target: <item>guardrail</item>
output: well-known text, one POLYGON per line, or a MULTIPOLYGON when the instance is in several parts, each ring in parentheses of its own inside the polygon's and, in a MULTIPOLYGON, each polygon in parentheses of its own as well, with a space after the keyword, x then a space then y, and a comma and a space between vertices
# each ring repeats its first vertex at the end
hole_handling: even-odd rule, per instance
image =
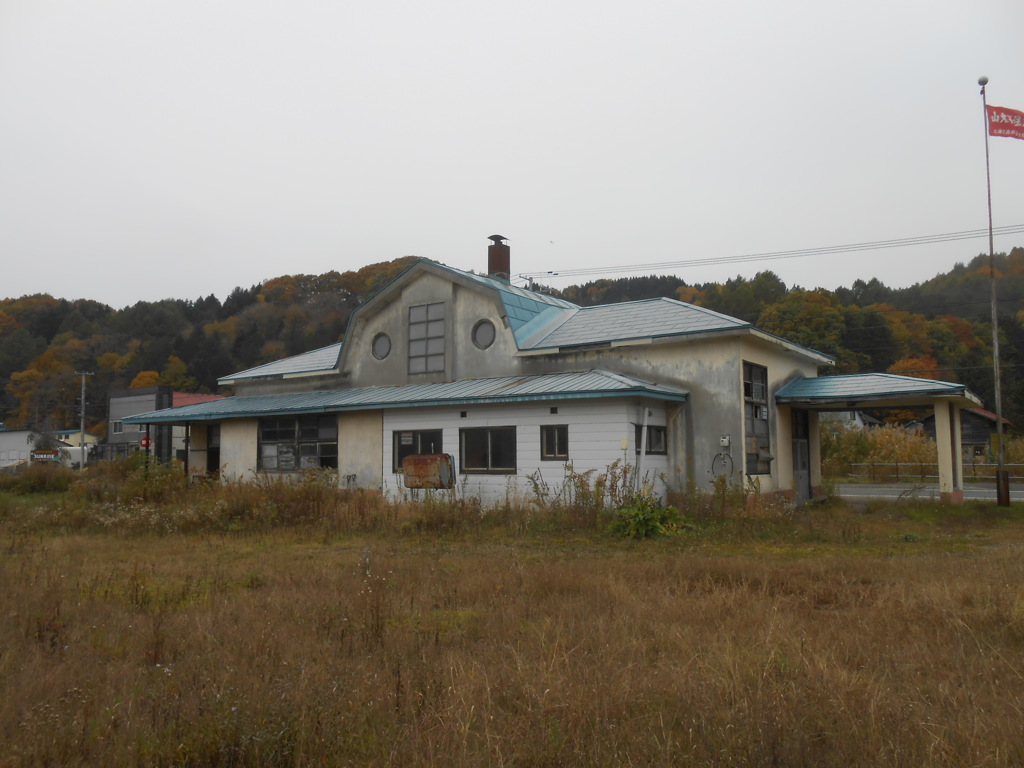
MULTIPOLYGON (((921 480, 919 481, 938 481, 938 463, 919 462, 897 463, 870 462, 849 464, 845 477, 852 479, 861 479, 873 482, 921 480)), ((977 480, 995 480, 998 464, 969 462, 963 465, 964 481, 977 480)), ((1009 472, 1009 481, 1024 481, 1024 464, 1004 464, 1005 469, 1009 472)))

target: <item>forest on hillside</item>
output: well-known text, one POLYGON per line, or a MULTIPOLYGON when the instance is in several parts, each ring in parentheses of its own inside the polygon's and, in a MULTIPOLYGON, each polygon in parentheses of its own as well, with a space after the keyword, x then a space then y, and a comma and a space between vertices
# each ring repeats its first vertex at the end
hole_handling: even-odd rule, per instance
MULTIPOLYGON (((141 303, 118 310, 92 300, 65 300, 42 294, 0 300, 0 422, 10 428, 28 428, 39 431, 75 428, 80 416, 80 378, 76 371, 87 371, 86 430, 104 434, 108 391, 161 384, 186 392, 215 392, 217 377, 341 341, 353 310, 413 260, 408 257, 340 273, 285 275, 248 288, 236 287, 223 302, 215 296, 141 303)), ((674 298, 746 320, 767 331, 833 356, 837 364, 822 373, 887 372, 966 383, 992 409, 993 405, 990 257, 984 254, 930 280, 902 289, 889 288, 877 277, 832 291, 787 286, 770 270, 720 283, 690 284, 672 276, 654 276, 599 280, 552 292, 578 304, 589 305, 659 297, 674 298)), ((995 257, 997 283, 1004 415, 1017 426, 1024 425, 1024 383, 1018 373, 1024 369, 1024 247, 995 257)))

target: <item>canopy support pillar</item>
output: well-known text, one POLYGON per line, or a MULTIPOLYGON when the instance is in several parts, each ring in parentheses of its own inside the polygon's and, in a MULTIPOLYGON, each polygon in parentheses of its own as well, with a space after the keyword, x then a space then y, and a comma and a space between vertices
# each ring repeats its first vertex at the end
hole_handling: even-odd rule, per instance
POLYGON ((940 500, 947 503, 962 504, 964 500, 963 485, 963 462, 961 444, 960 408, 952 403, 940 400, 934 404, 940 500))

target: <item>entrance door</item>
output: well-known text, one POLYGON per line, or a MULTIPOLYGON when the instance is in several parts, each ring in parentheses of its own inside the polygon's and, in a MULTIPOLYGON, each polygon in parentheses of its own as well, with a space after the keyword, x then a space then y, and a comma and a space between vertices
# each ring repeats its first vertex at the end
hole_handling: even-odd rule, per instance
POLYGON ((809 435, 809 415, 807 410, 793 408, 792 414, 794 493, 796 503, 803 503, 809 501, 811 497, 809 435))

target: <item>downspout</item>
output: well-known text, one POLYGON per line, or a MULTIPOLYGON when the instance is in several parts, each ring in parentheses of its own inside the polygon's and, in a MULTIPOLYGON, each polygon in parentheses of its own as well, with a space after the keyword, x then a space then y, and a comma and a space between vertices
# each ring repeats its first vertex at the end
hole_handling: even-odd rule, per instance
POLYGON ((634 491, 638 493, 640 489, 641 478, 643 473, 643 462, 646 451, 648 422, 648 408, 644 404, 643 407, 641 431, 641 437, 635 482, 634 485, 634 491))

